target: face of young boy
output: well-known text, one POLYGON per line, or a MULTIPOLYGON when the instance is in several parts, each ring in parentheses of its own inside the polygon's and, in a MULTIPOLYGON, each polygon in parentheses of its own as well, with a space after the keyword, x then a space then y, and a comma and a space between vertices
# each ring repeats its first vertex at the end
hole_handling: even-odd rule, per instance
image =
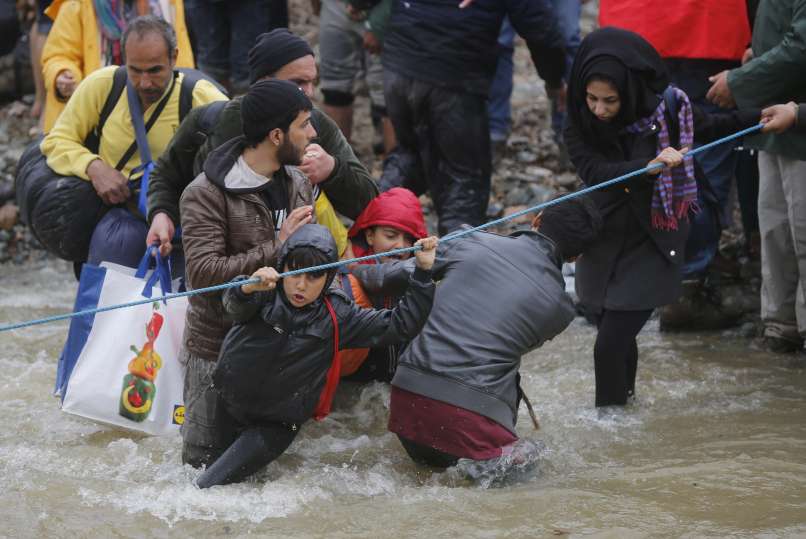
MULTIPOLYGON (((381 253, 390 251, 396 249, 411 247, 413 244, 410 237, 402 231, 395 228, 384 226, 378 226, 369 228, 365 231, 365 235, 367 243, 375 253, 381 253)), ((412 253, 403 253, 403 254, 387 257, 380 257, 381 262, 406 259, 410 257, 412 253)))
MULTIPOLYGON (((318 277, 314 277, 310 274, 305 273, 284 277, 282 280, 283 289, 287 299, 294 307, 299 308, 304 307, 315 301, 321 295, 325 285, 327 276, 326 273, 318 277)), ((288 266, 285 266, 284 271, 289 271, 288 266)))

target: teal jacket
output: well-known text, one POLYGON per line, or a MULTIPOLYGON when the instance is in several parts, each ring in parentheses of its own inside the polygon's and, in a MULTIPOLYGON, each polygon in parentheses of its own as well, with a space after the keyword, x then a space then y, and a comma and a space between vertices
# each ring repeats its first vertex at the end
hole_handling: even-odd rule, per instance
MULTIPOLYGON (((729 72, 728 85, 739 108, 758 108, 778 103, 806 101, 806 13, 806 0, 761 0, 755 20, 752 44, 754 59, 744 65, 729 72)), ((798 160, 806 160, 806 133, 791 131, 783 134, 757 135, 746 140, 748 146, 798 160)))

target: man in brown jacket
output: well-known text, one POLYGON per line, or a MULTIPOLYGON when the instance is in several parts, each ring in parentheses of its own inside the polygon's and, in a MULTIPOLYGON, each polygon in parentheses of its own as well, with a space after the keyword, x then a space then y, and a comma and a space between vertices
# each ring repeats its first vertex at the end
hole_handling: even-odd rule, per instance
MULTIPOLYGON (((229 281, 239 275, 252 273, 260 267, 275 265, 278 248, 296 229, 313 220, 312 187, 307 177, 296 168, 301 163, 304 151, 316 133, 310 122, 311 103, 299 87, 288 81, 268 80, 254 84, 243 98, 241 108, 245 134, 218 147, 206 159, 202 172, 185 190, 180 201, 180 207, 188 284, 192 288, 201 288, 229 281)), ((211 463, 227 446, 220 439, 221 417, 217 394, 212 387, 211 376, 224 338, 231 325, 224 317, 220 293, 190 296, 187 316, 182 357, 186 364, 184 396, 186 412, 183 428, 183 461, 197 467, 211 463)))

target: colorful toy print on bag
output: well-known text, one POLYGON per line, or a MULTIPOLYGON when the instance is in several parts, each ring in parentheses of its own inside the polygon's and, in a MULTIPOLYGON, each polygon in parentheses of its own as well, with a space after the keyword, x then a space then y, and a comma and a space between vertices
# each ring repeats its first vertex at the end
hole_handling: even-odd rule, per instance
POLYGON ((148 417, 156 394, 155 380, 162 365, 162 359, 154 349, 155 342, 158 337, 163 324, 163 316, 158 313, 158 303, 154 303, 151 320, 146 324, 146 333, 147 341, 139 352, 135 346, 130 347, 136 355, 128 364, 129 374, 124 376, 119 409, 119 415, 137 422, 142 422, 148 417))

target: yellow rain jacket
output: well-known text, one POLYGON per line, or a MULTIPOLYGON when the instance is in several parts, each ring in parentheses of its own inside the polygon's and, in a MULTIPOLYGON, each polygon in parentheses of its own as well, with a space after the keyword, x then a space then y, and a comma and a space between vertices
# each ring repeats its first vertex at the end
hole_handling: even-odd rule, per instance
MULTIPOLYGON (((101 67, 100 34, 92 0, 54 0, 45 13, 55 22, 49 34, 42 53, 42 65, 46 96, 44 131, 49 133, 65 106, 65 101, 57 96, 55 85, 57 75, 63 70, 69 70, 74 76, 77 84, 88 75, 101 67)), ((194 60, 186 27, 182 0, 163 0, 159 3, 168 7, 170 12, 166 15, 166 19, 173 24, 177 37, 178 54, 176 63, 177 67, 194 67, 194 60)))

